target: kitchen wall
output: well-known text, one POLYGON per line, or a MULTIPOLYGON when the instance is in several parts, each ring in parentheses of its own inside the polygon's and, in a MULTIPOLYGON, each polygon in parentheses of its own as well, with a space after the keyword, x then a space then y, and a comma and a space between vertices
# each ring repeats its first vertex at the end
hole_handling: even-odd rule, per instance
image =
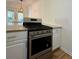
POLYGON ((40 0, 40 10, 41 16, 43 19, 43 24, 46 24, 51 26, 57 24, 62 25, 62 36, 61 45, 61 49, 62 49, 69 54, 72 55, 72 0, 40 0))
POLYGON ((28 6, 28 13, 29 11, 28 15, 29 17, 40 18, 42 17, 40 17, 40 13, 39 10, 40 12, 40 8, 39 5, 40 7, 40 2, 38 1, 35 2, 31 4, 33 5, 28 6))
POLYGON ((40 0, 36 2, 29 6, 29 16, 31 17, 38 18, 42 18, 43 20, 42 19, 43 24, 50 25, 48 26, 52 25, 52 23, 55 24, 55 22, 56 21, 52 20, 53 18, 51 14, 50 16, 49 10, 50 11, 48 8, 50 7, 46 7, 51 4, 48 4, 49 0, 40 0), (51 20, 49 20, 50 18, 51 20), (46 1, 47 1, 47 2, 46 3, 46 1), (48 15, 49 15, 49 16, 48 17, 48 15), (52 21, 53 22, 51 22, 51 21, 52 21), (48 22, 48 23, 47 24, 47 22, 48 22))

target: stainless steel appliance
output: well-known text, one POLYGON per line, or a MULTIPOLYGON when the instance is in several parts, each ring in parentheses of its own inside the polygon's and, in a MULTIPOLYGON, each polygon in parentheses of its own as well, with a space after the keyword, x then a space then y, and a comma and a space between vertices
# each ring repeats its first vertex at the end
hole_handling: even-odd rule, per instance
POLYGON ((51 52, 52 46, 52 30, 50 29, 46 30, 33 31, 29 32, 29 58, 32 59, 38 58, 40 56, 49 52, 50 50, 51 52))
MULTIPOLYGON (((52 50, 52 28, 47 26, 48 26, 42 25, 40 21, 38 21, 38 19, 33 19, 32 17, 31 20, 28 21, 26 21, 23 24, 26 28, 28 28, 28 44, 27 45, 28 45, 28 48, 27 49, 28 51, 27 52, 28 52, 28 59, 38 59, 41 56, 48 53, 48 52, 52 50)), ((26 19, 25 19, 26 20, 26 19)), ((40 20, 41 20, 41 19, 40 20)))

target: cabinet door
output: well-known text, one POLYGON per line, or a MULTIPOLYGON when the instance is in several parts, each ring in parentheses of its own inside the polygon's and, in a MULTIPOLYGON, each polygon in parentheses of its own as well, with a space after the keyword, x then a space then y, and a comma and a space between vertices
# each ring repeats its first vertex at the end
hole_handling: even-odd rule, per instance
POLYGON ((27 51, 26 44, 24 43, 19 43, 19 44, 8 46, 6 49, 6 59, 27 59, 27 51))
POLYGON ((60 47, 61 39, 61 28, 56 28, 58 29, 53 29, 53 50, 59 47, 60 47))

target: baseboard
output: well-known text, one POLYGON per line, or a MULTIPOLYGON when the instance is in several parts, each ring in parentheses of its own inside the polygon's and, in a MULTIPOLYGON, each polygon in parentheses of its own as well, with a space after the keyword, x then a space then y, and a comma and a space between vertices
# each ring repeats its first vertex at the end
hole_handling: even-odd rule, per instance
POLYGON ((52 48, 53 51, 57 49, 58 48, 60 48, 60 46, 56 46, 52 48))
POLYGON ((57 48, 52 51, 53 52, 54 52, 60 49, 60 47, 57 48))
POLYGON ((71 56, 72 56, 72 53, 71 53, 66 49, 62 47, 60 47, 61 51, 62 49, 63 51, 71 56))

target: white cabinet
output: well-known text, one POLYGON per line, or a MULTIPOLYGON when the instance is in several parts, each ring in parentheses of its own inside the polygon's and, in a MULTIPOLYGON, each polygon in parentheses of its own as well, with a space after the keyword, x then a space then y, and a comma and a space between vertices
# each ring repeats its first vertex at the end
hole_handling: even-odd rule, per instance
POLYGON ((27 39, 27 31, 19 31, 17 32, 8 32, 6 35, 6 40, 7 42, 11 42, 19 40, 27 39))
POLYGON ((53 41, 52 39, 53 43, 52 41, 53 45, 51 46, 53 46, 53 50, 54 50, 59 47, 60 47, 61 43, 61 28, 54 28, 53 31, 53 41))
POLYGON ((19 44, 8 46, 6 49, 6 59, 27 59, 27 49, 25 43, 19 43, 19 44))
POLYGON ((6 46, 6 59, 27 59, 27 31, 20 31, 18 32, 9 32, 7 33, 6 46))

